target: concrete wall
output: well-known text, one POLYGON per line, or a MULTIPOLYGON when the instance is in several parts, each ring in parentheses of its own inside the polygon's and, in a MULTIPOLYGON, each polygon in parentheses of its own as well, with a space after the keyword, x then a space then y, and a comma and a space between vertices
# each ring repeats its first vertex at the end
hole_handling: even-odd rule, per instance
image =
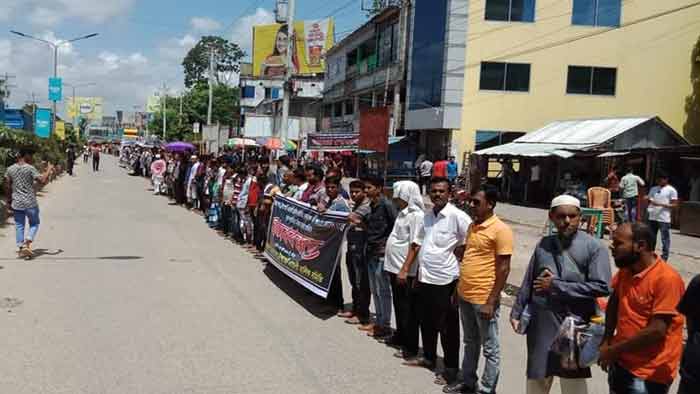
POLYGON ((534 23, 484 21, 485 0, 470 0, 469 5, 469 21, 461 130, 454 132, 453 141, 460 155, 464 152, 474 150, 476 130, 505 131, 533 131, 555 120, 581 118, 657 115, 678 132, 682 132, 685 120, 684 101, 690 91, 691 52, 700 32, 700 6, 630 26, 623 27, 627 23, 691 3, 693 0, 626 0, 622 2, 621 28, 580 40, 541 50, 536 49, 606 30, 606 28, 571 25, 572 0, 537 0, 534 23), (530 91, 525 93, 488 91, 479 91, 480 62, 490 60, 531 64, 530 91), (573 95, 566 93, 568 65, 617 67, 616 96, 573 95))

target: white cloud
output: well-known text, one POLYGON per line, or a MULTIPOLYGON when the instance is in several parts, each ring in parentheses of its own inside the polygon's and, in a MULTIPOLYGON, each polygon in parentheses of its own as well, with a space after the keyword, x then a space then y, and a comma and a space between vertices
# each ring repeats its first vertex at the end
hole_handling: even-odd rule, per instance
POLYGON ((105 22, 109 19, 126 13, 136 0, 101 0, 97 1, 75 0, 0 0, 0 20, 7 21, 17 20, 17 18, 27 18, 30 23, 42 27, 52 27, 69 18, 74 18, 96 24, 105 22))
POLYGON ((206 17, 193 17, 190 21, 190 25, 194 30, 202 32, 210 32, 215 31, 221 29, 221 23, 213 19, 206 17))
POLYGON ((242 17, 236 24, 231 35, 231 41, 238 44, 245 52, 248 58, 252 53, 252 30, 253 26, 275 23, 275 18, 272 12, 262 8, 258 8, 253 14, 242 17))

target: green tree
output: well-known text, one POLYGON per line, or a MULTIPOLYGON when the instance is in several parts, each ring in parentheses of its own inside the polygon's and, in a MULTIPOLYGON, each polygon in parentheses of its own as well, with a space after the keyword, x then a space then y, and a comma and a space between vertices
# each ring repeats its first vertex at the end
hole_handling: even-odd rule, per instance
POLYGON ((685 110, 687 115, 687 119, 684 126, 684 136, 693 143, 700 144, 700 36, 691 54, 691 72, 690 76, 692 87, 692 91, 690 95, 686 97, 685 110))
POLYGON ((201 83, 206 83, 208 79, 210 56, 210 49, 214 50, 215 68, 214 78, 218 84, 229 82, 230 76, 240 70, 239 63, 246 53, 236 44, 218 36, 204 36, 200 40, 187 54, 182 63, 185 75, 185 87, 190 88, 201 83))

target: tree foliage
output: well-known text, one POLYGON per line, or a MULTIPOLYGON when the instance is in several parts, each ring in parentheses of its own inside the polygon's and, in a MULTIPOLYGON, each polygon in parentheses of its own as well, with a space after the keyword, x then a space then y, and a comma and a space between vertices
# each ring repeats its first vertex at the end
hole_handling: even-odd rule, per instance
POLYGON ((239 62, 245 56, 245 52, 236 44, 218 36, 204 36, 200 40, 187 54, 182 63, 185 75, 185 85, 188 89, 198 84, 207 82, 209 74, 209 60, 210 49, 214 51, 214 61, 215 69, 214 78, 217 84, 228 83, 233 74, 239 72, 239 62))
POLYGON ((684 126, 684 135, 693 143, 700 144, 700 37, 699 37, 691 54, 691 73, 690 77, 692 86, 692 91, 690 95, 686 97, 685 109, 687 116, 686 122, 684 126))

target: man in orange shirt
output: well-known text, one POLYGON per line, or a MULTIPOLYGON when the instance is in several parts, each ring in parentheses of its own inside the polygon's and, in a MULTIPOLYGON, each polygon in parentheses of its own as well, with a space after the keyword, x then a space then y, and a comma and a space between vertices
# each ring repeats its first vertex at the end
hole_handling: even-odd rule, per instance
POLYGON ((494 187, 486 185, 473 195, 469 203, 474 220, 467 235, 467 249, 460 266, 460 276, 456 292, 459 304, 464 336, 464 357, 462 365, 463 381, 446 386, 442 391, 446 393, 474 393, 495 394, 500 372, 500 350, 498 320, 500 312, 500 296, 509 275, 511 257, 513 250, 513 234, 511 229, 494 214, 498 193, 494 187), (485 362, 480 388, 477 373, 478 362, 482 348, 485 362))
POLYGON ((609 302, 606 315, 606 336, 600 351, 599 363, 609 374, 608 379, 611 394, 666 394, 677 373, 681 357, 684 318, 676 309, 684 293, 684 284, 680 276, 671 266, 654 254, 652 233, 647 225, 639 223, 626 223, 615 231, 611 248, 616 266, 620 269, 614 278, 612 286, 614 290, 609 302))

